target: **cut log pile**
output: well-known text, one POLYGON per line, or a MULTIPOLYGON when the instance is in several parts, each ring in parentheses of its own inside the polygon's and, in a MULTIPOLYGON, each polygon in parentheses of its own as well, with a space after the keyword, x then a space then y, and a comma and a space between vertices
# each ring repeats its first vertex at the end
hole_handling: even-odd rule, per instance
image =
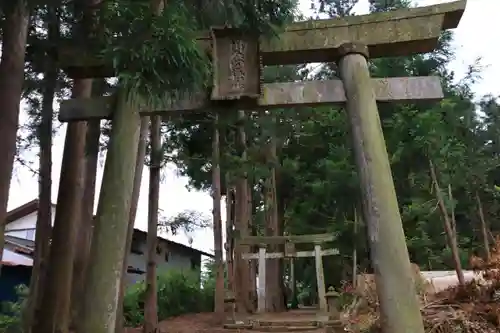
MULTIPOLYGON (((470 264, 479 278, 471 278, 464 287, 455 285, 437 292, 432 284, 415 268, 415 281, 421 305, 421 313, 428 333, 445 333, 464 332, 479 333, 500 332, 500 237, 498 237, 493 247, 490 262, 486 262, 477 257, 471 257, 470 264)), ((354 333, 368 333, 382 332, 380 327, 377 295, 373 275, 366 274, 359 277, 357 287, 352 302, 344 307, 343 318, 347 327, 346 331, 354 333)))

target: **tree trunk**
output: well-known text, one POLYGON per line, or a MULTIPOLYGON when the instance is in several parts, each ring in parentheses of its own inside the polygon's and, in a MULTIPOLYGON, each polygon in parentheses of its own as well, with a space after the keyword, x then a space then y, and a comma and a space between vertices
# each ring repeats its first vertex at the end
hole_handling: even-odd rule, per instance
POLYGON ((5 20, 3 26, 3 34, 1 58, 0 63, 0 100, 2 104, 2 109, 0 112, 0 171, 0 269, 4 245, 5 217, 6 219, 9 192, 14 160, 16 152, 16 137, 17 131, 21 97, 24 80, 24 71, 26 44, 30 14, 26 0, 19 0, 17 1, 7 1, 2 4, 5 16, 5 20))
POLYGON ((486 223, 483 210, 483 206, 478 191, 476 191, 476 200, 478 208, 478 213, 480 218, 482 234, 484 250, 485 258, 487 262, 491 262, 491 255, 489 242, 488 235, 488 231, 489 231, 486 223))
POLYGON ((234 268, 233 261, 234 263, 233 254, 234 245, 233 243, 234 211, 234 192, 230 184, 229 176, 230 175, 226 174, 226 237, 225 246, 226 254, 227 276, 227 289, 234 293, 234 268))
POLYGON ((432 181, 434 185, 437 199, 439 207, 443 217, 444 225, 445 232, 447 236, 448 244, 452 253, 453 260, 459 283, 461 286, 465 286, 465 280, 463 272, 461 265, 458 248, 456 235, 454 235, 451 224, 444 201, 442 193, 438 182, 436 173, 434 165, 430 159, 429 160, 430 172, 432 181))
POLYGON ((117 102, 113 114, 111 131, 106 162, 104 168, 103 179, 92 240, 91 251, 85 290, 84 305, 77 332, 82 333, 114 333, 116 326, 116 317, 119 298, 127 234, 127 224, 123 222, 128 220, 130 213, 134 183, 135 168, 137 157, 137 150, 129 147, 138 147, 141 121, 138 110, 138 97, 132 93, 119 90, 117 94, 117 102))
POLYGON ((220 161, 219 122, 218 117, 218 113, 215 113, 214 129, 212 141, 212 186, 213 208, 213 224, 214 246, 215 274, 216 272, 215 303, 215 312, 218 319, 222 321, 224 316, 224 273, 222 232, 221 209, 221 184, 220 161))
MULTIPOLYGON (((265 188, 266 226, 266 236, 280 236, 280 224, 278 214, 278 210, 276 186, 276 167, 277 163, 276 148, 276 137, 272 135, 268 144, 267 151, 267 163, 270 167, 268 178, 267 177, 265 188)), ((284 311, 283 286, 283 279, 280 259, 269 260, 269 258, 266 263, 266 310, 269 312, 279 312, 284 311)), ((269 246, 269 252, 280 252, 282 249, 278 246, 269 246)))
MULTIPOLYGON (((77 238, 77 228, 80 223, 84 185, 84 168, 85 142, 87 127, 85 121, 68 123, 62 163, 55 219, 52 234, 52 241, 47 269, 46 281, 41 300, 43 306, 40 311, 37 320, 37 331, 50 333, 68 332, 70 321, 71 292, 73 273, 73 263, 75 251, 75 245, 77 238)), ((92 80, 75 80, 73 90, 73 98, 90 97, 92 80)))
MULTIPOLYGON (((235 259, 236 302, 238 312, 243 313, 249 313, 252 307, 250 299, 249 272, 249 263, 241 258, 242 253, 249 253, 249 246, 238 246, 236 238, 235 259)), ((236 234, 237 238, 246 237, 249 235, 247 214, 248 198, 248 181, 246 171, 243 174, 238 176, 236 187, 236 216, 235 220, 236 234)), ((245 111, 238 111, 237 142, 240 157, 243 163, 247 160, 247 152, 246 135, 244 127, 245 117, 246 119, 245 111)))
POLYGON ((123 300, 126 287, 126 279, 128 264, 128 256, 130 252, 138 203, 139 198, 145 159, 146 154, 149 117, 141 117, 140 136, 137 151, 137 159, 135 169, 131 206, 129 214, 128 222, 126 243, 123 262, 122 263, 122 275, 120 283, 120 290, 117 313, 117 321, 115 333, 124 333, 123 300))
POLYGON ((451 222, 451 226, 454 237, 456 237, 456 224, 455 211, 455 207, 452 190, 451 184, 448 184, 448 192, 449 198, 451 205, 451 216, 450 214, 451 222))
MULTIPOLYGON (((257 280, 256 282, 257 274, 257 267, 258 263, 257 260, 248 260, 247 263, 249 266, 249 274, 248 278, 249 294, 249 311, 252 313, 257 310, 257 280)), ((252 219, 254 211, 253 201, 252 194, 253 196, 252 188, 253 190, 252 182, 247 182, 247 198, 246 213, 245 217, 246 219, 249 231, 249 235, 253 236, 257 236, 257 228, 252 219)))
MULTIPOLYGON (((57 82, 58 71, 57 66, 52 57, 46 57, 46 70, 44 74, 43 103, 42 101, 41 121, 38 131, 38 135, 40 144, 39 189, 39 194, 36 229, 34 258, 27 303, 25 310, 23 323, 26 333, 32 332, 37 325, 33 322, 35 314, 40 305, 40 301, 41 287, 44 283, 44 277, 46 270, 46 262, 48 258, 50 242, 50 237, 52 225, 52 205, 51 192, 52 180, 51 175, 52 165, 51 161, 52 147, 52 133, 53 103, 57 82)), ((56 5, 53 4, 48 6, 48 13, 47 17, 48 27, 48 42, 56 44, 59 37, 59 22, 56 5)))
POLYGON ((78 227, 76 249, 73 268, 72 299, 72 314, 71 327, 75 329, 81 310, 81 304, 80 300, 83 299, 85 292, 84 288, 89 258, 93 225, 93 219, 96 183, 96 177, 99 151, 100 129, 100 120, 87 121, 87 131, 85 149, 85 168, 84 172, 85 176, 85 182, 83 194, 82 211, 80 223, 78 227))
POLYGON ((150 140, 151 144, 150 165, 149 193, 148 214, 147 252, 146 285, 144 309, 144 333, 154 333, 158 324, 157 306, 156 264, 157 265, 156 257, 157 255, 156 251, 158 243, 157 238, 158 223, 159 201, 160 174, 162 159, 161 134, 161 116, 153 116, 151 119, 151 133, 150 140))
POLYGON ((355 207, 354 212, 354 223, 353 230, 354 238, 353 255, 352 262, 353 260, 352 275, 352 284, 353 288, 356 288, 357 280, 357 270, 358 266, 357 264, 358 260, 357 257, 358 233, 358 218, 359 216, 357 207, 355 207))
MULTIPOLYGON (((73 265, 75 257, 79 228, 81 224, 85 185, 86 170, 85 148, 88 128, 86 122, 68 122, 61 166, 56 212, 52 234, 52 240, 46 277, 41 302, 43 306, 37 318, 37 331, 60 333, 68 332, 71 322, 72 309, 71 298, 73 290, 73 265)), ((82 0, 76 2, 75 13, 79 14, 83 11, 83 21, 76 24, 73 29, 74 33, 84 41, 94 27, 92 17, 93 5, 99 2, 99 0, 82 0)), ((92 90, 92 80, 88 79, 74 80, 73 93, 73 98, 86 98, 91 96, 92 90)), ((82 271, 76 274, 81 275, 82 271)))
MULTIPOLYGON (((162 121, 161 116, 153 116, 151 119, 151 137, 150 171, 149 190, 148 217, 147 250, 146 287, 145 293, 144 312, 144 322, 143 333, 155 333, 158 325, 157 304, 157 294, 156 271, 157 265, 156 254, 158 243, 158 219, 159 207, 160 175, 162 159, 161 134, 161 127, 162 121)), ((163 9, 164 3, 162 0, 152 0, 150 6, 154 15, 159 15, 163 9)))

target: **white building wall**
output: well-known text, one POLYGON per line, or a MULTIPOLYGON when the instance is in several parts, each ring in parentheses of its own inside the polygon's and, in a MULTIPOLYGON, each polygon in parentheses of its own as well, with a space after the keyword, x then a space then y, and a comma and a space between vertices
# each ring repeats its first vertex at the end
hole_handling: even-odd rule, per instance
MULTIPOLYGON (((182 251, 177 250, 177 247, 174 246, 168 250, 168 261, 166 261, 165 252, 165 248, 163 248, 162 253, 156 257, 157 267, 157 273, 160 274, 163 272, 170 270, 185 270, 187 271, 192 269, 191 262, 192 257, 182 251)), ((143 254, 129 253, 127 260, 127 266, 144 271, 146 271, 147 261, 146 252, 147 254, 147 246, 145 242, 142 242, 140 248, 143 254)), ((145 280, 145 274, 141 274, 127 273, 127 284, 133 284, 145 280)), ((164 242, 160 241, 161 244, 162 242, 164 246, 164 242)))
MULTIPOLYGON (((11 222, 6 225, 6 235, 21 238, 30 240, 35 241, 35 233, 37 217, 37 212, 35 211, 15 221, 11 222)), ((52 222, 52 226, 54 223, 55 211, 55 207, 52 207, 52 212, 51 216, 52 222)))
MULTIPOLYGON (((157 267, 158 273, 171 269, 180 270, 190 270, 192 266, 190 254, 183 251, 176 246, 172 246, 169 250, 168 260, 166 262, 165 251, 168 246, 165 241, 160 241, 162 248, 162 253, 157 256, 157 267)), ((6 235, 34 241, 36 227, 37 213, 36 211, 6 225, 6 235)), ((128 254, 127 262, 128 266, 141 270, 145 272, 147 263, 145 255, 147 251, 145 240, 141 240, 140 250, 144 253, 140 255, 133 253, 128 254)), ((4 260, 24 265, 32 265, 33 260, 9 250, 4 250, 4 260)), ((145 280, 145 274, 141 274, 127 273, 126 280, 128 284, 132 284, 141 281, 145 280)), ((55 211, 55 207, 52 207, 52 226, 54 223, 55 211)), ((199 257, 195 256, 194 259, 199 261, 199 257)), ((197 261, 197 265, 201 264, 197 261)))
POLYGON ((2 261, 3 261, 16 264, 17 265, 33 266, 33 261, 32 259, 4 248, 3 252, 2 261))
POLYGON ((6 231, 20 230, 31 229, 36 227, 37 212, 35 211, 15 221, 11 222, 6 225, 6 231))
MULTIPOLYGON (((455 271, 421 271, 421 275, 427 282, 431 284, 434 292, 439 292, 453 286, 457 286, 459 283, 458 278, 455 271)), ((471 282, 469 281, 475 280, 479 282, 483 282, 483 279, 481 273, 477 273, 473 271, 463 270, 464 277, 466 282, 471 282)))

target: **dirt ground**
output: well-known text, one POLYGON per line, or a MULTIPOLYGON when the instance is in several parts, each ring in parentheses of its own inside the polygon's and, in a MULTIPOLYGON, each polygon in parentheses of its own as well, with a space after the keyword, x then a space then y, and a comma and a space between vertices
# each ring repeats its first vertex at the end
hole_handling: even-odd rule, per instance
MULTIPOLYGON (((222 328, 220 324, 218 326, 213 313, 199 313, 197 314, 188 314, 162 321, 159 326, 160 332, 158 333, 220 333, 231 332, 231 330, 226 330, 222 328)), ((142 333, 142 328, 136 328, 134 329, 127 329, 125 333, 142 333)), ((240 330, 238 331, 242 333, 246 333, 246 331, 240 330)))
MULTIPOLYGON (((236 330, 224 329, 217 321, 213 313, 199 313, 197 314, 189 314, 169 319, 161 322, 159 327, 160 331, 159 333, 259 333, 255 330, 246 330, 240 329, 236 330)), ((294 310, 283 313, 262 315, 260 315, 258 319, 265 320, 289 320, 312 319, 309 311, 294 310)), ((133 329, 131 328, 126 330, 126 333, 142 333, 142 328, 137 328, 133 329)), ((316 332, 321 330, 315 330, 311 332, 316 332)))

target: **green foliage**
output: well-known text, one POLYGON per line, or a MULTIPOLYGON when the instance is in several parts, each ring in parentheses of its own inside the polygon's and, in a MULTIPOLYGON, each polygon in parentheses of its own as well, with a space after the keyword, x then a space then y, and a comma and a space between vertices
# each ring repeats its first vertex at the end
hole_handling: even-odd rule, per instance
POLYGON ((164 217, 163 211, 160 210, 159 221, 159 229, 167 232, 174 235, 178 233, 181 229, 186 234, 193 232, 197 229, 203 229, 211 226, 212 224, 211 218, 195 210, 188 210, 182 211, 176 215, 168 218, 164 217))
MULTIPOLYGON (((213 310, 214 298, 214 282, 204 279, 200 282, 200 278, 195 274, 191 272, 173 271, 168 272, 159 274, 157 280, 158 314, 158 319, 161 320, 171 317, 189 313, 208 312, 213 310)), ((141 325, 144 320, 144 309, 145 283, 141 282, 130 287, 127 291, 124 298, 124 316, 128 327, 136 327, 141 325)))
MULTIPOLYGON (((444 234, 441 216, 429 175, 429 159, 436 167, 442 192, 446 194, 450 184, 454 199, 445 198, 447 209, 454 208, 460 256, 465 268, 469 254, 481 251, 481 245, 475 192, 480 194, 487 221, 493 233, 500 233, 500 193, 497 189, 500 184, 500 105, 496 96, 473 96, 472 86, 478 79, 480 66, 474 63, 465 77, 460 80, 446 68, 454 56, 451 46, 452 33, 442 33, 436 51, 427 54, 370 61, 372 77, 421 76, 432 75, 441 77, 445 99, 437 104, 409 103, 402 105, 379 104, 379 109, 411 260, 424 269, 452 269, 452 263, 444 234)), ((253 230, 258 233, 264 232, 264 205, 262 191, 271 164, 262 154, 271 135, 278 141, 277 173, 279 208, 285 231, 291 234, 300 234, 329 232, 338 236, 332 246, 339 248, 341 256, 324 258, 325 276, 328 285, 339 286, 339 281, 351 279, 353 249, 357 249, 359 272, 370 270, 365 225, 362 221, 358 224, 358 234, 354 234, 354 210, 359 204, 359 183, 352 153, 348 120, 345 111, 335 105, 264 112, 247 112, 248 118, 242 122, 247 135, 248 159, 243 159, 235 140, 237 120, 234 113, 220 116, 222 151, 221 172, 233 179, 244 171, 252 182, 253 230)), ((295 1, 249 1, 245 0, 169 1, 162 15, 154 18, 148 4, 130 0, 105 1, 99 19, 109 23, 103 34, 107 47, 102 56, 112 59, 123 84, 154 104, 166 91, 178 93, 198 87, 204 88, 210 75, 204 54, 199 51, 194 41, 195 31, 204 30, 213 25, 230 25, 267 34, 276 31, 278 26, 294 19, 295 1)), ((211 144, 213 120, 210 114, 191 114, 169 121, 165 133, 165 155, 178 166, 181 175, 188 176, 192 187, 207 190, 211 187, 211 144)), ((313 71, 297 66, 267 67, 263 74, 265 82, 308 80, 312 78, 336 78, 336 65, 325 64, 313 71)), ((304 299, 313 298, 315 289, 314 268, 312 260, 297 260, 296 265, 299 288, 304 299)), ((357 0, 322 0, 317 3, 316 14, 330 17, 351 15, 357 0)), ((40 68, 43 58, 39 53, 35 61, 29 60, 27 89, 35 110, 38 106, 41 81, 33 68, 40 68)), ((177 290, 181 290, 174 278, 164 279, 170 293, 168 304, 159 308, 169 310, 168 316, 181 311, 196 311, 193 304, 180 306, 177 290)), ((129 323, 139 323, 142 317, 141 295, 143 286, 139 285, 129 290, 129 323)), ((371 11, 384 11, 411 5, 407 0, 370 0, 371 11)), ((172 232, 192 226, 190 213, 162 222, 172 232)), ((64 78, 60 78, 59 97, 67 93, 64 78)), ((182 290, 200 295, 204 289, 196 289, 195 284, 182 290)), ((36 40, 45 39, 39 28, 30 32, 36 40)), ((213 275, 203 281, 206 290, 213 288, 213 275)), ((46 12, 37 11, 35 22, 39 27, 46 12)))
POLYGON ((99 55, 108 63, 112 63, 122 88, 126 91, 133 91, 143 98, 147 104, 153 107, 165 99, 176 98, 190 91, 206 90, 210 84, 211 68, 208 57, 198 43, 199 30, 209 23, 219 22, 219 25, 228 25, 241 28, 248 32, 270 34, 283 25, 291 15, 296 2, 269 0, 256 2, 245 0, 234 0, 227 2, 209 1, 210 10, 205 14, 192 15, 200 10, 199 2, 169 1, 157 16, 149 2, 126 0, 105 1, 98 11, 99 23, 105 27, 99 37, 99 45, 105 46, 99 55))
MULTIPOLYGON (((442 34, 436 50, 427 54, 370 61, 372 77, 423 76, 433 75, 441 78, 445 99, 438 103, 409 103, 402 105, 380 104, 379 109, 411 260, 425 270, 454 269, 444 233, 442 220, 429 174, 429 159, 436 165, 441 190, 445 195, 445 204, 448 210, 454 209, 460 255, 463 267, 467 269, 467 258, 473 253, 482 251, 475 191, 479 191, 488 223, 493 233, 500 232, 499 218, 500 214, 499 193, 494 186, 500 186, 499 152, 500 104, 495 97, 476 98, 471 88, 478 79, 480 67, 477 63, 472 64, 468 73, 459 80, 446 68, 454 56, 451 46, 452 34, 448 32, 442 34), (449 184, 453 193, 453 201, 447 196, 449 184)), ((248 117, 243 123, 247 134, 248 158, 245 162, 239 154, 235 140, 236 117, 228 115, 221 116, 222 172, 233 177, 245 171, 253 185, 253 230, 260 233, 264 230, 264 204, 261 191, 270 165, 262 155, 271 134, 278 140, 278 206, 284 221, 284 229, 288 234, 332 233, 338 236, 332 246, 339 248, 340 256, 324 258, 325 276, 328 285, 338 286, 341 280, 351 280, 353 249, 357 250, 358 272, 371 271, 365 223, 359 221, 358 232, 354 235, 354 210, 359 204, 359 182, 352 154, 348 117, 343 109, 335 106, 312 107, 264 112, 248 112, 248 117)), ((191 185, 198 189, 209 189, 211 185, 210 171, 212 120, 209 116, 190 115, 185 118, 169 123, 170 152, 181 173, 189 177, 191 185)), ((306 80, 310 78, 336 78, 335 65, 326 64, 312 73, 298 66, 283 68, 264 69, 265 82, 306 80)), ((296 260, 296 269, 302 298, 307 299, 313 292, 315 284, 313 263, 309 260, 296 260)), ((322 0, 317 4, 316 13, 329 16, 350 15, 357 0, 322 0)), ((370 1, 373 11, 384 11, 411 5, 406 1, 375 1, 370 1)))
POLYGON ((240 28, 251 33, 259 33, 267 35, 272 35, 285 23, 290 22, 290 18, 294 16, 297 4, 297 0, 263 0, 258 2, 249 0, 209 0, 205 1, 183 1, 191 8, 191 12, 195 13, 199 28, 206 29, 212 26, 222 26, 227 25, 240 28))
POLYGON ((17 302, 5 302, 1 304, 0 321, 0 332, 5 333, 22 333, 22 324, 21 320, 22 316, 22 312, 24 308, 25 301, 28 295, 28 287, 24 285, 16 286, 16 293, 18 297, 17 302))
POLYGON ((126 0, 106 1, 99 12, 99 16, 106 27, 101 38, 105 47, 100 55, 107 61, 111 60, 121 86, 126 91, 132 91, 141 96, 150 105, 154 105, 167 95, 168 99, 186 92, 203 88, 208 81, 209 75, 209 66, 208 59, 196 42, 196 22, 185 6, 180 2, 170 2, 158 16, 154 14, 149 2, 126 0))

